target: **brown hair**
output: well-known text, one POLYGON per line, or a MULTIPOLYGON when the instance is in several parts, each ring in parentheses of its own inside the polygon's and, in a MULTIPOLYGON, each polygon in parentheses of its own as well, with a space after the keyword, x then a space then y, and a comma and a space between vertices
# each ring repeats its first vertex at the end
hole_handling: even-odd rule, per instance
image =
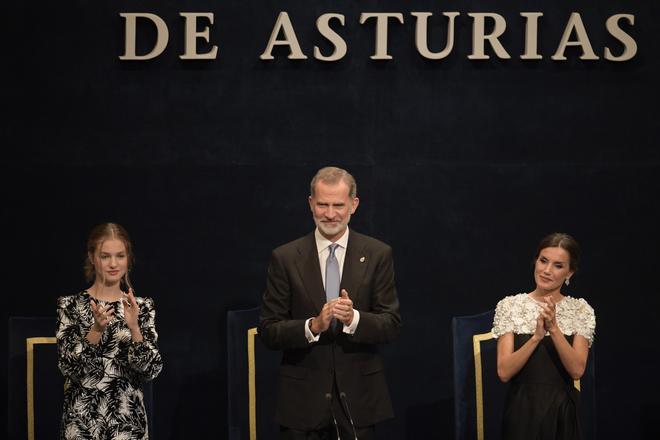
POLYGON ((557 233, 557 232, 546 236, 540 241, 534 258, 534 262, 537 260, 542 250, 549 247, 558 247, 564 249, 569 255, 569 267, 572 272, 577 272, 579 264, 580 248, 578 243, 571 235, 564 233, 557 233))
POLYGON ((313 198, 315 194, 315 186, 318 181, 321 181, 328 184, 333 184, 338 183, 341 179, 349 188, 349 195, 351 198, 355 198, 357 193, 357 186, 354 177, 346 170, 336 167, 324 167, 317 172, 311 181, 310 186, 310 194, 313 198))
POLYGON ((95 280, 96 274, 94 266, 90 258, 102 245, 104 241, 112 239, 117 239, 122 241, 126 249, 128 265, 127 270, 123 280, 128 287, 132 288, 128 274, 132 268, 134 263, 134 257, 131 240, 126 230, 120 225, 116 223, 112 223, 108 222, 97 225, 92 229, 88 237, 87 244, 87 251, 83 267, 86 280, 90 282, 95 280))

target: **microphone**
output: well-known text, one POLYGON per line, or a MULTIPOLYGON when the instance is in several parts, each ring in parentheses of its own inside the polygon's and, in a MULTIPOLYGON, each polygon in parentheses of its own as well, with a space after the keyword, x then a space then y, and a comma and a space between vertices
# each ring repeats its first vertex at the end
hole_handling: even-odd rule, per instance
POLYGON ((337 435, 337 440, 341 440, 337 421, 332 403, 332 397, 331 393, 327 393, 326 392, 325 397, 328 402, 328 406, 330 407, 331 413, 335 427, 337 435))
POLYGON ((357 434, 352 417, 350 411, 346 394, 344 392, 340 392, 340 398, 343 402, 346 409, 347 414, 353 431, 354 436, 354 440, 359 440, 357 436, 357 434))

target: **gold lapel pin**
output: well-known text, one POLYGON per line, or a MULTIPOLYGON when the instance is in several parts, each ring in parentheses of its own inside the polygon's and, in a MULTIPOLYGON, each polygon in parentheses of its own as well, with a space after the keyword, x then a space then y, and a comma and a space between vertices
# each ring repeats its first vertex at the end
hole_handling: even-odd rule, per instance
POLYGON ((366 258, 363 256, 358 260, 362 263, 365 262, 366 258))

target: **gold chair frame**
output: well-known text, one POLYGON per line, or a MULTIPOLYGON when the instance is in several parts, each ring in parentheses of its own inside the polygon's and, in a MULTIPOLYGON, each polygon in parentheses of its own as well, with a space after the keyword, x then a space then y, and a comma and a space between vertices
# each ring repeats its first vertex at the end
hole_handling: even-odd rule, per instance
POLYGON ((257 327, 248 329, 247 334, 247 343, 248 365, 248 376, 249 410, 249 432, 250 440, 256 440, 257 435, 256 408, 256 370, 255 347, 255 338, 257 334, 257 327))
POLYGON ((35 425, 34 402, 34 346, 37 344, 56 344, 57 342, 55 337, 32 337, 26 338, 27 372, 26 380, 27 398, 27 422, 28 440, 35 440, 35 425))
MULTIPOLYGON (((483 380, 481 354, 481 342, 495 338, 491 331, 486 333, 473 335, 473 349, 475 372, 476 411, 477 435, 477 440, 484 440, 484 422, 483 399, 483 380)), ((580 380, 575 380, 574 385, 577 390, 580 391, 580 380)))

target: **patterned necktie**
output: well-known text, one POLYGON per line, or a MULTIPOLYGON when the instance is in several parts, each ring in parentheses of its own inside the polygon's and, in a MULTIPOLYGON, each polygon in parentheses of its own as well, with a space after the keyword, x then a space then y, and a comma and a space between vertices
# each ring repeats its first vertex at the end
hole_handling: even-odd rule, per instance
POLYGON ((335 251, 339 244, 332 244, 328 247, 329 251, 329 255, 326 261, 326 272, 325 276, 326 288, 326 298, 328 302, 339 297, 340 281, 340 274, 338 261, 335 255, 335 251))

